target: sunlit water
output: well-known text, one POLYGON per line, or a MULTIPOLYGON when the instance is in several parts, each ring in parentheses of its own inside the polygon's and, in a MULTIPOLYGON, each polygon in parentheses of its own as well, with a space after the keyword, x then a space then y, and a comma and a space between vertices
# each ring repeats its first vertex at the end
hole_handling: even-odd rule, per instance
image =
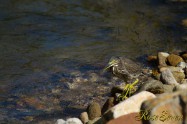
POLYGON ((57 0, 53 1, 47 0, 0 0, 0 101, 0 121, 6 123, 24 123, 29 122, 38 123, 44 121, 55 122, 56 118, 79 117, 80 112, 84 111, 88 103, 93 100, 100 101, 101 105, 105 100, 110 89, 117 81, 109 76, 102 73, 102 70, 111 56, 124 56, 140 62, 144 60, 146 55, 155 54, 159 51, 164 51, 185 50, 187 46, 186 41, 181 39, 187 35, 187 31, 180 25, 181 20, 187 17, 187 4, 174 4, 168 3, 163 0, 100 0, 96 1, 88 0, 57 0), (73 88, 70 87, 73 83, 73 88))

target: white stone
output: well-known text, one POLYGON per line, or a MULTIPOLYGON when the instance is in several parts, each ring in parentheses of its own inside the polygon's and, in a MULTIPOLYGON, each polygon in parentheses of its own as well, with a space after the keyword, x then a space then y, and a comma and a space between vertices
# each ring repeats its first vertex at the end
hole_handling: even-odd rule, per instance
POLYGON ((55 124, 66 124, 66 121, 62 119, 58 119, 55 124))
POLYGON ((161 80, 166 84, 175 85, 179 85, 173 75, 169 69, 166 69, 162 71, 161 74, 161 80))
POLYGON ((183 62, 180 62, 177 66, 177 67, 181 67, 183 69, 187 67, 187 63, 183 62))
POLYGON ((125 100, 118 104, 113 107, 106 112, 103 117, 107 120, 109 120, 114 119, 127 114, 135 112, 139 112, 140 110, 141 104, 146 100, 151 99, 156 97, 155 95, 147 91, 143 91, 137 94, 132 96, 126 100, 125 100))
POLYGON ((88 114, 87 112, 83 112, 80 114, 80 118, 81 120, 84 124, 88 122, 89 121, 88 114))
POLYGON ((71 118, 67 119, 65 124, 83 124, 80 119, 76 118, 71 118))

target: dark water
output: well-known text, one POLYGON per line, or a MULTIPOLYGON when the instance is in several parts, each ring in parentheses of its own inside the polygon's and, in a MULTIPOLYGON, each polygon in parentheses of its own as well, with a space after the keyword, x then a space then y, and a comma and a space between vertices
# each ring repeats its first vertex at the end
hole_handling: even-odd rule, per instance
POLYGON ((159 51, 166 51, 185 50, 187 46, 186 42, 184 38, 187 34, 186 30, 180 25, 182 19, 187 18, 187 4, 168 3, 163 0, 100 0, 96 1, 90 0, 56 0, 52 1, 48 0, 0 0, 0 101, 0 122, 5 123, 48 123, 53 123, 56 119, 77 116, 85 109, 88 103, 93 100, 104 102, 111 86, 118 81, 102 73, 102 70, 111 56, 124 56, 138 61, 137 58, 143 59, 147 55, 154 54, 159 51))

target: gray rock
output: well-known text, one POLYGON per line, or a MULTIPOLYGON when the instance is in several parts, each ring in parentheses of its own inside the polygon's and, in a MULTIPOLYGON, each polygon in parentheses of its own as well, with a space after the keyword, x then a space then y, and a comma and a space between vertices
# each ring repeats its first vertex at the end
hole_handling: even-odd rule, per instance
POLYGON ((164 90, 164 93, 172 93, 175 86, 173 85, 168 85, 164 84, 163 86, 164 90))
POLYGON ((96 118, 101 116, 101 109, 99 104, 95 102, 92 102, 92 103, 88 105, 87 110, 88 116, 90 120, 92 120, 96 118))
POLYGON ((162 80, 165 84, 178 85, 178 84, 173 75, 169 69, 166 69, 162 71, 161 74, 161 82, 162 80))
POLYGON ((185 84, 181 84, 174 87, 173 91, 187 91, 187 83, 183 83, 185 84))
POLYGON ((162 66, 167 66, 166 62, 166 58, 170 55, 167 53, 163 52, 159 52, 158 55, 159 66, 164 67, 162 66))
POLYGON ((87 112, 82 112, 80 116, 80 118, 83 123, 84 124, 85 124, 89 121, 88 114, 87 112))
POLYGON ((76 118, 71 118, 67 119, 65 124, 83 124, 80 119, 76 118))

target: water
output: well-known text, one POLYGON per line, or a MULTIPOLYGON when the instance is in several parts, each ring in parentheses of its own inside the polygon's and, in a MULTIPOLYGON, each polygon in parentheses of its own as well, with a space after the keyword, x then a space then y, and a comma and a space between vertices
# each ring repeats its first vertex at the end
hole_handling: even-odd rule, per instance
POLYGON ((27 0, 0 0, 0 79, 0 107, 0 121, 6 123, 48 123, 44 121, 54 122, 58 118, 65 118, 74 116, 78 116, 80 112, 84 111, 88 103, 93 100, 98 101, 102 101, 101 104, 106 100, 107 94, 116 81, 109 76, 101 72, 110 57, 115 56, 124 56, 138 61, 137 58, 145 59, 144 56, 154 54, 159 51, 164 51, 185 50, 187 47, 186 41, 180 39, 187 35, 186 30, 180 25, 180 21, 187 17, 187 4, 174 4, 168 3, 163 0, 108 0, 100 0, 96 1, 88 0, 78 0, 74 1, 64 0, 54 0, 56 1, 42 0, 35 1, 27 0))

